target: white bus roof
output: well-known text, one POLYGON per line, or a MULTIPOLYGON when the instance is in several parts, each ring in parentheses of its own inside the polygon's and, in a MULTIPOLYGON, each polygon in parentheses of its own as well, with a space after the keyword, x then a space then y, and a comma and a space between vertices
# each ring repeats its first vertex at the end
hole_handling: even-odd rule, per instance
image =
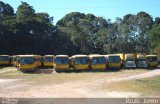
POLYGON ((57 55, 54 57, 70 57, 67 55, 57 55))
POLYGON ((89 55, 90 59, 92 57, 104 57, 104 55, 89 55))
POLYGON ((0 55, 1 56, 10 56, 8 55, 0 55))
POLYGON ((44 57, 54 57, 54 55, 44 55, 44 57))
POLYGON ((18 55, 16 56, 23 57, 33 57, 37 55, 18 55))
POLYGON ((146 57, 157 57, 157 55, 146 55, 146 57))
POLYGON ((89 57, 86 55, 74 55, 71 57, 89 57))
POLYGON ((107 55, 103 55, 106 56, 120 56, 116 54, 109 54, 107 55))

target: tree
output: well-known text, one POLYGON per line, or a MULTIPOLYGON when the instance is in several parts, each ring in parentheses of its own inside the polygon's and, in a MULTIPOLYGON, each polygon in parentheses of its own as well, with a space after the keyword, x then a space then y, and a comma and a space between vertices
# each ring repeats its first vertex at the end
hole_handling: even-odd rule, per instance
POLYGON ((136 46, 135 41, 135 36, 134 32, 135 28, 134 29, 135 21, 135 15, 129 14, 125 15, 123 18, 123 19, 119 18, 118 17, 116 22, 117 28, 117 38, 115 42, 116 45, 115 45, 117 48, 117 52, 122 52, 126 53, 135 52, 135 44, 136 46))
POLYGON ((21 5, 18 6, 20 7, 18 7, 16 12, 18 20, 19 19, 23 19, 34 16, 35 15, 35 11, 32 6, 31 6, 25 2, 22 2, 21 0, 21 5))
POLYGON ((12 7, 8 4, 6 4, 1 1, 0 2, 0 15, 9 16, 13 16, 14 15, 14 11, 12 7))
POLYGON ((103 53, 103 45, 101 41, 101 34, 98 33, 98 31, 102 28, 106 28, 108 27, 108 23, 105 19, 101 17, 97 17, 92 14, 87 14, 76 12, 72 12, 63 17, 59 22, 58 20, 57 26, 59 27, 60 31, 62 31, 66 34, 67 34, 69 38, 72 42, 74 46, 78 47, 80 49, 78 53, 90 54, 91 53, 103 53))
POLYGON ((70 26, 77 25, 77 24, 80 19, 84 19, 85 15, 85 14, 77 12, 74 12, 70 13, 64 16, 62 19, 58 21, 56 25, 59 26, 64 26, 62 27, 66 26, 70 26))
POLYGON ((151 42, 150 40, 151 44, 151 52, 154 53, 152 52, 159 53, 160 55, 160 40, 159 42, 160 38, 160 25, 155 25, 157 24, 153 25, 152 30, 150 32, 151 42))
POLYGON ((160 24, 160 17, 156 17, 155 20, 154 24, 155 23, 156 24, 160 24))
MULTIPOLYGON (((121 51, 126 52, 137 52, 144 53, 148 52, 150 48, 149 39, 149 32, 152 26, 153 22, 153 21, 152 17, 148 14, 144 12, 141 12, 137 13, 137 15, 128 14, 124 16, 122 22, 120 22, 119 29, 118 28, 119 33, 118 37, 121 38, 121 41, 122 47, 120 48, 124 49, 121 51)), ((120 40, 119 41, 120 43, 120 40)))
POLYGON ((85 54, 98 53, 102 54, 119 53, 130 53, 134 52, 149 53, 151 49, 153 53, 154 52, 159 52, 160 46, 159 38, 160 31, 159 33, 160 27, 160 17, 156 17, 154 22, 153 19, 150 15, 145 12, 140 12, 136 14, 127 14, 122 18, 116 18, 116 22, 111 22, 111 19, 106 19, 102 17, 98 17, 92 14, 86 14, 78 12, 72 12, 66 15, 61 19, 57 23, 55 27, 53 24, 53 17, 46 13, 36 13, 32 6, 31 6, 25 2, 21 2, 17 9, 16 14, 14 14, 13 8, 8 4, 6 4, 0 1, 0 48, 0 54, 42 54, 40 55, 49 54, 66 54, 70 55, 77 54, 85 54))
POLYGON ((145 12, 139 12, 136 16, 136 27, 135 25, 136 29, 135 33, 136 39, 136 50, 137 52, 146 53, 150 50, 149 34, 149 32, 151 29, 153 24, 153 20, 151 16, 145 12))

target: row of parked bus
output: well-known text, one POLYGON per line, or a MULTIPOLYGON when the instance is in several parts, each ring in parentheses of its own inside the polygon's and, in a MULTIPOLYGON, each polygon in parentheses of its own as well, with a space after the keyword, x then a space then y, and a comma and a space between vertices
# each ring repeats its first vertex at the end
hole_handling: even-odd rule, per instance
POLYGON ((55 55, 57 56, 51 55, 47 55, 43 56, 37 55, 17 55, 13 56, 5 55, 0 55, 0 65, 3 66, 11 65, 15 66, 18 70, 20 70, 24 72, 29 71, 34 71, 41 68, 49 68, 47 67, 53 68, 58 72, 73 70, 78 71, 97 71, 102 70, 104 71, 110 69, 132 68, 140 68, 157 67, 158 64, 157 55, 153 55, 137 54, 127 54, 121 53, 123 54, 116 54, 102 55, 98 54, 84 55, 74 55, 70 57, 67 55, 55 55))

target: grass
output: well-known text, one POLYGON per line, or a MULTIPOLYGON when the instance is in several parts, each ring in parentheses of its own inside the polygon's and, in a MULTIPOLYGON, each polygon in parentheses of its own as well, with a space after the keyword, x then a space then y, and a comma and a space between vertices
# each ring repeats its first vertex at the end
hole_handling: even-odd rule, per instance
POLYGON ((126 91, 137 92, 141 94, 141 96, 160 96, 160 76, 155 76, 157 77, 149 78, 142 79, 132 80, 126 81, 113 83, 109 85, 108 84, 104 84, 102 89, 104 90, 104 89, 115 91, 126 91))
POLYGON ((74 81, 83 81, 87 82, 96 80, 96 79, 100 79, 107 78, 107 79, 119 76, 126 75, 130 75, 142 73, 148 71, 144 69, 138 70, 140 69, 128 70, 123 70, 115 72, 114 71, 102 72, 83 72, 75 73, 77 72, 65 73, 56 73, 54 72, 50 74, 36 74, 38 73, 33 74, 27 73, 23 73, 19 71, 15 70, 17 69, 12 67, 7 67, 9 68, 0 69, 0 78, 17 79, 17 78, 20 79, 30 81, 36 84, 45 84, 56 83, 60 83, 74 81), (4 73, 1 73, 2 72, 4 73))
MULTIPOLYGON (((56 73, 54 72, 50 74, 43 74, 33 73, 35 74, 27 73, 23 73, 19 71, 16 70, 18 69, 11 67, 7 67, 5 68, 0 68, 0 79, 20 79, 19 83, 20 82, 32 82, 32 84, 37 85, 53 84, 60 83, 82 81, 83 83, 83 81, 87 83, 88 82, 94 81, 100 79, 107 79, 116 78, 122 76, 126 76, 138 74, 143 73, 149 71, 145 69, 123 70, 121 70, 116 72, 112 71, 102 72, 83 72, 75 73, 77 72, 65 73, 56 73)), ((133 80, 117 82, 108 84, 107 83, 103 83, 99 90, 101 90, 106 91, 104 90, 111 91, 120 91, 133 92, 137 92, 141 94, 143 96, 160 96, 160 76, 157 76, 157 77, 142 79, 133 80)))
POLYGON ((40 75, 40 76, 36 74, 37 77, 33 77, 28 79, 31 80, 37 83, 42 83, 40 84, 45 83, 43 84, 50 83, 60 83, 65 82, 82 81, 89 82, 94 80, 106 78, 110 78, 115 77, 119 75, 134 74, 139 73, 141 73, 137 71, 137 72, 132 73, 128 71, 123 71, 125 72, 115 72, 117 73, 113 72, 108 73, 106 72, 89 72, 73 73, 60 73, 48 74, 50 75, 44 74, 40 75))

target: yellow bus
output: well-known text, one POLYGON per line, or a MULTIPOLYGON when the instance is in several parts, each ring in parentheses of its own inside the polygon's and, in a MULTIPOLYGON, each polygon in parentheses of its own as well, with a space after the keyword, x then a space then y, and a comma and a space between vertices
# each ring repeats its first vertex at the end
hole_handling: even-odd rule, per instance
POLYGON ((148 66, 150 67, 154 67, 154 68, 158 66, 158 62, 157 57, 158 59, 157 55, 147 55, 146 57, 148 66))
POLYGON ((37 55, 18 55, 17 58, 17 63, 16 61, 17 67, 17 69, 23 72, 32 72, 37 70, 39 66, 37 60, 36 62, 37 55))
POLYGON ((110 54, 108 55, 104 55, 107 61, 107 68, 112 69, 120 69, 121 67, 121 60, 119 55, 114 54, 110 54))
POLYGON ((35 60, 36 66, 40 68, 42 65, 42 58, 44 58, 40 55, 33 55, 35 56, 35 60))
POLYGON ((124 68, 125 56, 125 54, 124 53, 120 53, 115 55, 119 55, 120 56, 121 64, 121 68, 124 68))
POLYGON ((18 56, 14 55, 10 57, 10 62, 12 66, 15 66, 16 64, 16 57, 18 56))
POLYGON ((89 55, 89 66, 90 70, 95 71, 101 71, 99 70, 104 71, 106 70, 106 60, 104 56, 102 55, 97 55, 99 54, 95 55, 89 55))
POLYGON ((10 64, 10 56, 8 55, 0 55, 0 66, 9 66, 10 64))
POLYGON ((89 57, 86 55, 73 55, 71 58, 71 65, 74 69, 76 71, 82 71, 87 70, 85 71, 89 70, 89 57))
POLYGON ((67 55, 56 55, 53 60, 53 68, 54 68, 56 72, 69 71, 69 64, 70 64, 69 60, 69 56, 67 55))
POLYGON ((13 67, 14 65, 14 56, 10 56, 10 63, 13 67))
POLYGON ((46 67, 53 67, 53 61, 54 55, 44 55, 43 58, 43 66, 46 67))
POLYGON ((14 59, 13 65, 16 67, 18 66, 18 56, 20 55, 16 55, 14 59))

